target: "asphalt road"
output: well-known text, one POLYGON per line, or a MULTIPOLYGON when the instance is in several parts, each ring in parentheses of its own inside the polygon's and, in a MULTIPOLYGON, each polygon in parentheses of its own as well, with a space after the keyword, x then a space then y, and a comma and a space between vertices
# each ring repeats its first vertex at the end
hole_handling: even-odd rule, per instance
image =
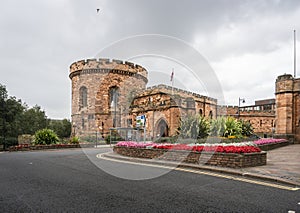
POLYGON ((222 178, 179 171, 173 171, 167 172, 162 168, 147 167, 142 165, 129 165, 122 163, 106 161, 96 158, 96 154, 109 151, 109 149, 86 149, 87 156, 80 148, 71 150, 47 151, 0 153, 0 212, 273 212, 286 212, 291 211, 300 212, 300 191, 291 191, 226 179, 222 178), (115 175, 107 174, 118 170, 125 172, 120 175, 117 171, 115 175), (149 174, 159 176, 155 178, 145 179, 149 174), (132 175, 142 180, 131 180, 132 175), (123 174, 127 179, 119 178, 123 174))

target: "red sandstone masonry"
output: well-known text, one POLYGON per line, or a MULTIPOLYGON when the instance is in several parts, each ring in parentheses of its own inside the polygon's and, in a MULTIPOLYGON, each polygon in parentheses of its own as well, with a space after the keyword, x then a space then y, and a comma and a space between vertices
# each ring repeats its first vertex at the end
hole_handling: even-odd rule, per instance
POLYGON ((202 164, 218 166, 224 167, 239 168, 257 166, 266 165, 266 152, 237 154, 233 153, 209 153, 201 152, 203 153, 175 150, 151 149, 133 148, 114 146, 113 151, 121 155, 132 157, 141 158, 155 159, 171 161, 182 161, 187 163, 202 164))

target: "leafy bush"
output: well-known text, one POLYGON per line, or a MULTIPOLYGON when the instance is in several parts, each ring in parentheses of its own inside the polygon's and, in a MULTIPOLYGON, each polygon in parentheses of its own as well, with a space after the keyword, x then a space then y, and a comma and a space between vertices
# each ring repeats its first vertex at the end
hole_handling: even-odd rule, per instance
POLYGON ((180 137, 185 138, 191 138, 195 139, 204 138, 208 136, 209 135, 210 127, 208 120, 205 117, 197 115, 196 116, 188 115, 181 120, 180 125, 177 132, 179 133, 180 137))
POLYGON ((223 136, 226 128, 226 118, 224 117, 218 117, 217 119, 211 120, 210 127, 210 135, 213 136, 223 136))
POLYGON ((111 131, 111 135, 109 135, 105 138, 106 144, 110 144, 110 140, 113 142, 111 143, 115 143, 120 141, 124 141, 124 140, 119 134, 117 131, 111 131))
POLYGON ((249 136, 253 135, 253 128, 250 122, 248 121, 243 120, 239 120, 239 121, 241 124, 242 131, 242 135, 246 136, 250 137, 249 136))
POLYGON ((70 139, 70 144, 79 144, 79 138, 75 136, 70 139))
POLYGON ((54 131, 49 129, 41 129, 43 130, 38 130, 35 134, 34 138, 34 142, 35 146, 37 144, 42 145, 55 144, 59 141, 58 137, 54 131))
POLYGON ((225 131, 223 135, 225 137, 233 136, 237 137, 241 137, 242 135, 242 127, 241 123, 236 120, 235 118, 231 117, 227 117, 225 123, 225 131))
POLYGON ((12 137, 6 137, 5 140, 5 144, 4 142, 4 138, 0 136, 0 145, 3 146, 3 149, 6 149, 10 147, 10 146, 14 146, 18 145, 18 138, 12 137))

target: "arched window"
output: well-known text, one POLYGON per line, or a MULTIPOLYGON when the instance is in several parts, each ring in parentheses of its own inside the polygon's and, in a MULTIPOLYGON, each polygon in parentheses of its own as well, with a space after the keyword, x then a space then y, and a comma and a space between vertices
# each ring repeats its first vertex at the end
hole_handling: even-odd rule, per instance
POLYGON ((84 86, 82 86, 79 91, 80 95, 79 96, 79 106, 80 108, 87 107, 87 88, 84 86))
POLYGON ((111 108, 116 108, 118 104, 119 92, 119 91, 118 87, 111 87, 109 91, 110 102, 109 103, 111 108))
POLYGON ((210 110, 209 115, 210 119, 214 118, 213 117, 213 112, 211 111, 210 110))
POLYGON ((200 116, 204 115, 203 114, 203 112, 201 108, 199 111, 200 116))

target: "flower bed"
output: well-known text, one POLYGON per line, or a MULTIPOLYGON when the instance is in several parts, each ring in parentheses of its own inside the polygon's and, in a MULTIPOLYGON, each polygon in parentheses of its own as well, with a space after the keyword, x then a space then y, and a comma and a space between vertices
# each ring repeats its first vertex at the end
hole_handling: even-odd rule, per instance
POLYGON ((259 146, 261 150, 266 151, 285 146, 289 144, 287 140, 285 139, 278 139, 272 138, 268 138, 266 139, 261 139, 254 141, 255 144, 259 146))
POLYGON ((188 144, 190 145, 182 144, 156 144, 151 142, 145 143, 138 143, 130 141, 131 142, 119 142, 113 149, 116 153, 130 157, 145 158, 176 161, 181 161, 189 163, 195 163, 197 164, 202 163, 208 165, 213 165, 217 166, 237 168, 253 166, 264 165, 266 164, 266 153, 261 151, 258 147, 253 144, 247 143, 240 143, 235 146, 231 144, 188 144))
POLYGON ((36 150, 51 149, 55 149, 72 148, 80 148, 80 145, 78 144, 60 144, 42 145, 34 145, 24 144, 20 144, 22 145, 13 146, 9 147, 9 151, 25 151, 36 150))

